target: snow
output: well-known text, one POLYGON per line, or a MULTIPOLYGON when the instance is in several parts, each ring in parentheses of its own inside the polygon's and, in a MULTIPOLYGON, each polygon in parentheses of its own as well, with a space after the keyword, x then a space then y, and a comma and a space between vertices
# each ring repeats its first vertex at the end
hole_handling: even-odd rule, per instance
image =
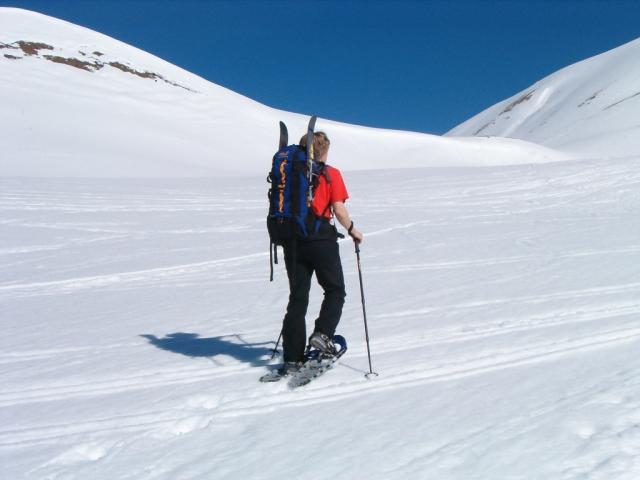
POLYGON ((487 109, 448 132, 448 137, 481 135, 517 138, 559 150, 578 158, 616 158, 640 156, 640 126, 637 113, 640 108, 640 38, 617 48, 567 67, 541 80, 510 98, 487 109))
MULTIPOLYGON (((378 171, 346 173, 355 220, 367 236, 362 256, 373 364, 380 377, 366 381, 367 361, 355 258, 350 242, 340 244, 349 294, 339 331, 351 342, 349 351, 336 369, 299 391, 256 381, 267 367, 287 298, 286 274, 280 264, 273 284, 268 283, 268 257, 264 227, 264 181, 261 177, 218 180, 127 180, 3 179, 1 187, 2 228, 0 301, 5 335, 1 337, 0 454, 4 478, 276 478, 306 475, 315 467, 315 478, 474 478, 635 479, 640 472, 639 359, 638 208, 639 160, 574 162, 510 167, 378 171)), ((310 312, 317 312, 320 291, 314 287, 310 312)))
MULTIPOLYGON (((15 42, 25 32, 38 32, 30 41, 50 42, 69 56, 83 44, 141 70, 152 70, 197 92, 105 68, 92 73, 39 58, 7 59, 0 49, 0 99, 14 114, 0 118, 3 141, 0 188, 0 479, 266 479, 308 477, 320 479, 473 479, 636 480, 640 474, 640 282, 637 271, 640 254, 640 155, 590 152, 586 159, 523 140, 500 138, 448 138, 372 129, 321 121, 332 139, 331 161, 342 170, 350 192, 349 209, 364 235, 362 262, 373 366, 380 375, 367 381, 368 366, 355 255, 350 240, 340 242, 348 295, 338 332, 349 340, 349 349, 336 368, 308 386, 290 392, 285 384, 260 384, 257 379, 267 370, 286 304, 288 287, 283 264, 276 265, 275 282, 269 283, 264 162, 271 156, 279 118, 302 131, 307 117, 269 109, 102 35, 47 17, 13 9, 0 9, 0 42, 15 42), (217 173, 222 163, 229 166, 224 179, 217 173), (229 144, 241 151, 229 157, 229 144)), ((309 324, 321 303, 320 288, 313 285, 309 324)))
MULTIPOLYGON (((7 176, 101 177, 213 177, 223 175, 252 175, 265 170, 265 159, 271 158, 277 145, 280 119, 288 125, 292 142, 306 132, 308 116, 275 110, 209 82, 153 56, 103 35, 45 16, 16 9, 0 8, 0 43, 15 47, 20 40, 50 45, 54 50, 40 50, 38 55, 26 56, 17 48, 0 48, 0 98, 4 114, 0 120, 7 160, 0 164, 0 174, 7 176), (44 54, 106 64, 95 72, 45 60, 44 54), (170 82, 139 77, 110 66, 111 61, 126 65, 137 72, 152 72, 170 82), (3 51, 22 58, 17 60, 4 57, 3 51)), ((360 127, 319 119, 316 128, 327 130, 332 141, 332 157, 343 159, 343 170, 354 170, 399 167, 522 164, 562 160, 571 157, 545 147, 518 140, 486 139, 453 139, 430 135, 360 127)))

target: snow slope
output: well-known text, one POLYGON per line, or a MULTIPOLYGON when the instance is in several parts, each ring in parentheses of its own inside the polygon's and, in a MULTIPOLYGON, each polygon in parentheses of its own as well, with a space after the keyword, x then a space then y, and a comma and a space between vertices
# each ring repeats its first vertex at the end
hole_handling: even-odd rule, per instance
MULTIPOLYGON (((264 158, 270 156, 279 118, 301 131, 307 118, 269 109, 107 37, 44 16, 12 9, 0 9, 0 70, 2 146, 0 178, 0 479, 200 479, 213 480, 307 478, 322 480, 507 480, 636 480, 640 475, 640 280, 636 269, 640 259, 640 156, 518 165, 570 156, 522 141, 496 138, 444 138, 321 122, 334 140, 332 155, 353 170, 393 165, 406 168, 344 172, 350 192, 349 208, 365 236, 362 259, 375 379, 366 381, 367 360, 353 244, 341 242, 348 296, 339 330, 350 342, 349 350, 334 370, 302 390, 290 391, 282 384, 259 384, 281 325, 288 287, 283 266, 277 266, 274 284, 268 283, 264 158), (209 178, 43 178, 63 175, 97 177, 203 176, 209 178), (54 50, 21 44, 19 40, 51 44, 54 50), (491 167, 408 168, 468 164, 491 167), (228 178, 210 178, 225 168, 228 178)), ((322 296, 314 284, 308 324, 316 313, 322 296)))
MULTIPOLYGON (((270 285, 264 222, 263 178, 239 177, 223 180, 106 180, 0 179, 0 308, 3 330, 0 346, 0 477, 10 479, 271 479, 309 477, 318 479, 559 480, 597 479, 636 480, 640 474, 640 282, 636 268, 640 260, 640 159, 490 168, 426 169, 348 173, 352 213, 367 237, 361 251, 374 367, 381 375, 369 382, 355 258, 350 242, 340 244, 349 294, 339 332, 350 340, 350 349, 335 370, 302 390, 289 392, 284 384, 258 384, 279 331, 287 295, 286 275, 280 264, 270 285)), ((309 320, 313 319, 322 295, 314 284, 309 320)))
MULTIPOLYGON (((186 177, 237 174, 255 175, 266 171, 278 140, 278 122, 283 119, 289 126, 292 140, 299 138, 306 129, 307 116, 274 110, 207 81, 142 51, 90 30, 39 14, 18 9, 0 8, 0 100, 3 107, 0 126, 4 158, 0 165, 0 174, 17 176, 100 177, 186 177), (18 42, 29 42, 24 49, 18 42), (45 45, 34 51, 34 44, 45 45)), ((326 130, 332 140, 332 160, 343 169, 468 165, 492 165, 539 162, 566 159, 567 155, 519 140, 485 139, 450 139, 437 136, 359 127, 319 119, 318 128, 326 130)))
POLYGON ((447 136, 495 136, 522 139, 563 151, 581 157, 623 157, 640 155, 640 38, 610 51, 567 67, 537 82, 530 87, 480 113, 448 132, 447 136))

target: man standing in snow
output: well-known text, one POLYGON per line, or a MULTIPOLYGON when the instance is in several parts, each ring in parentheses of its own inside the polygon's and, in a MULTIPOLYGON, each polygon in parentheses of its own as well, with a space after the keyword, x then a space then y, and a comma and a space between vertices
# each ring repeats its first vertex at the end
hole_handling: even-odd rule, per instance
MULTIPOLYGON (((311 206, 314 214, 320 221, 318 232, 304 238, 298 238, 295 244, 284 247, 285 261, 290 287, 289 300, 283 326, 283 341, 284 363, 277 371, 277 377, 289 375, 300 368, 304 359, 306 343, 306 330, 305 317, 308 305, 312 276, 315 271, 318 282, 324 291, 324 297, 314 330, 309 340, 309 344, 325 353, 334 352, 332 338, 339 323, 346 294, 342 267, 339 253, 338 234, 335 225, 331 223, 333 215, 355 241, 359 243, 363 241, 363 234, 355 228, 345 205, 348 195, 342 176, 339 170, 326 164, 330 142, 325 132, 315 132, 314 137, 314 149, 316 160, 321 164, 322 169, 311 206)), ((306 136, 303 136, 299 144, 306 149, 306 136)))

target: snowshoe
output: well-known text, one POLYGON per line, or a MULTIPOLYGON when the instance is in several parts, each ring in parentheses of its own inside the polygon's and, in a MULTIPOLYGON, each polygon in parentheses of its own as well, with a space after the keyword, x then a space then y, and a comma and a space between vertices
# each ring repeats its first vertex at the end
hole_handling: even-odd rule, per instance
POLYGON ((333 353, 325 353, 318 348, 314 347, 308 351, 305 362, 299 370, 290 375, 288 385, 290 389, 294 389, 306 385, 332 368, 337 361, 346 353, 347 347, 346 339, 339 335, 335 335, 329 342, 332 348, 333 353))
POLYGON ((260 378, 260 382, 266 383, 271 382, 275 382, 279 381, 284 378, 292 375, 299 371, 303 364, 302 362, 286 362, 277 368, 272 370, 261 377, 260 378))

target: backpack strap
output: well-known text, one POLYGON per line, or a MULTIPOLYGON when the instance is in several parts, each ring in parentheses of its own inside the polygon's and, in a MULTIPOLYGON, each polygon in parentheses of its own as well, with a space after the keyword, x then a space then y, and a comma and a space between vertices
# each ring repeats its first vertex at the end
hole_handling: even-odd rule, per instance
POLYGON ((270 242, 269 248, 270 254, 270 282, 272 282, 274 278, 274 266, 273 257, 273 242, 270 242))
POLYGON ((329 172, 327 167, 326 164, 323 163, 321 172, 328 184, 332 183, 331 182, 331 180, 329 172))
MULTIPOLYGON (((327 167, 325 163, 321 163, 321 174, 325 179, 326 181, 330 186, 331 182, 330 175, 327 167)), ((331 206, 331 202, 329 201, 320 216, 320 220, 325 218, 325 214, 330 210, 331 206)))
POLYGON ((277 249, 277 245, 272 241, 271 240, 269 249, 270 251, 270 282, 272 282, 274 278, 274 263, 278 265, 277 249))

